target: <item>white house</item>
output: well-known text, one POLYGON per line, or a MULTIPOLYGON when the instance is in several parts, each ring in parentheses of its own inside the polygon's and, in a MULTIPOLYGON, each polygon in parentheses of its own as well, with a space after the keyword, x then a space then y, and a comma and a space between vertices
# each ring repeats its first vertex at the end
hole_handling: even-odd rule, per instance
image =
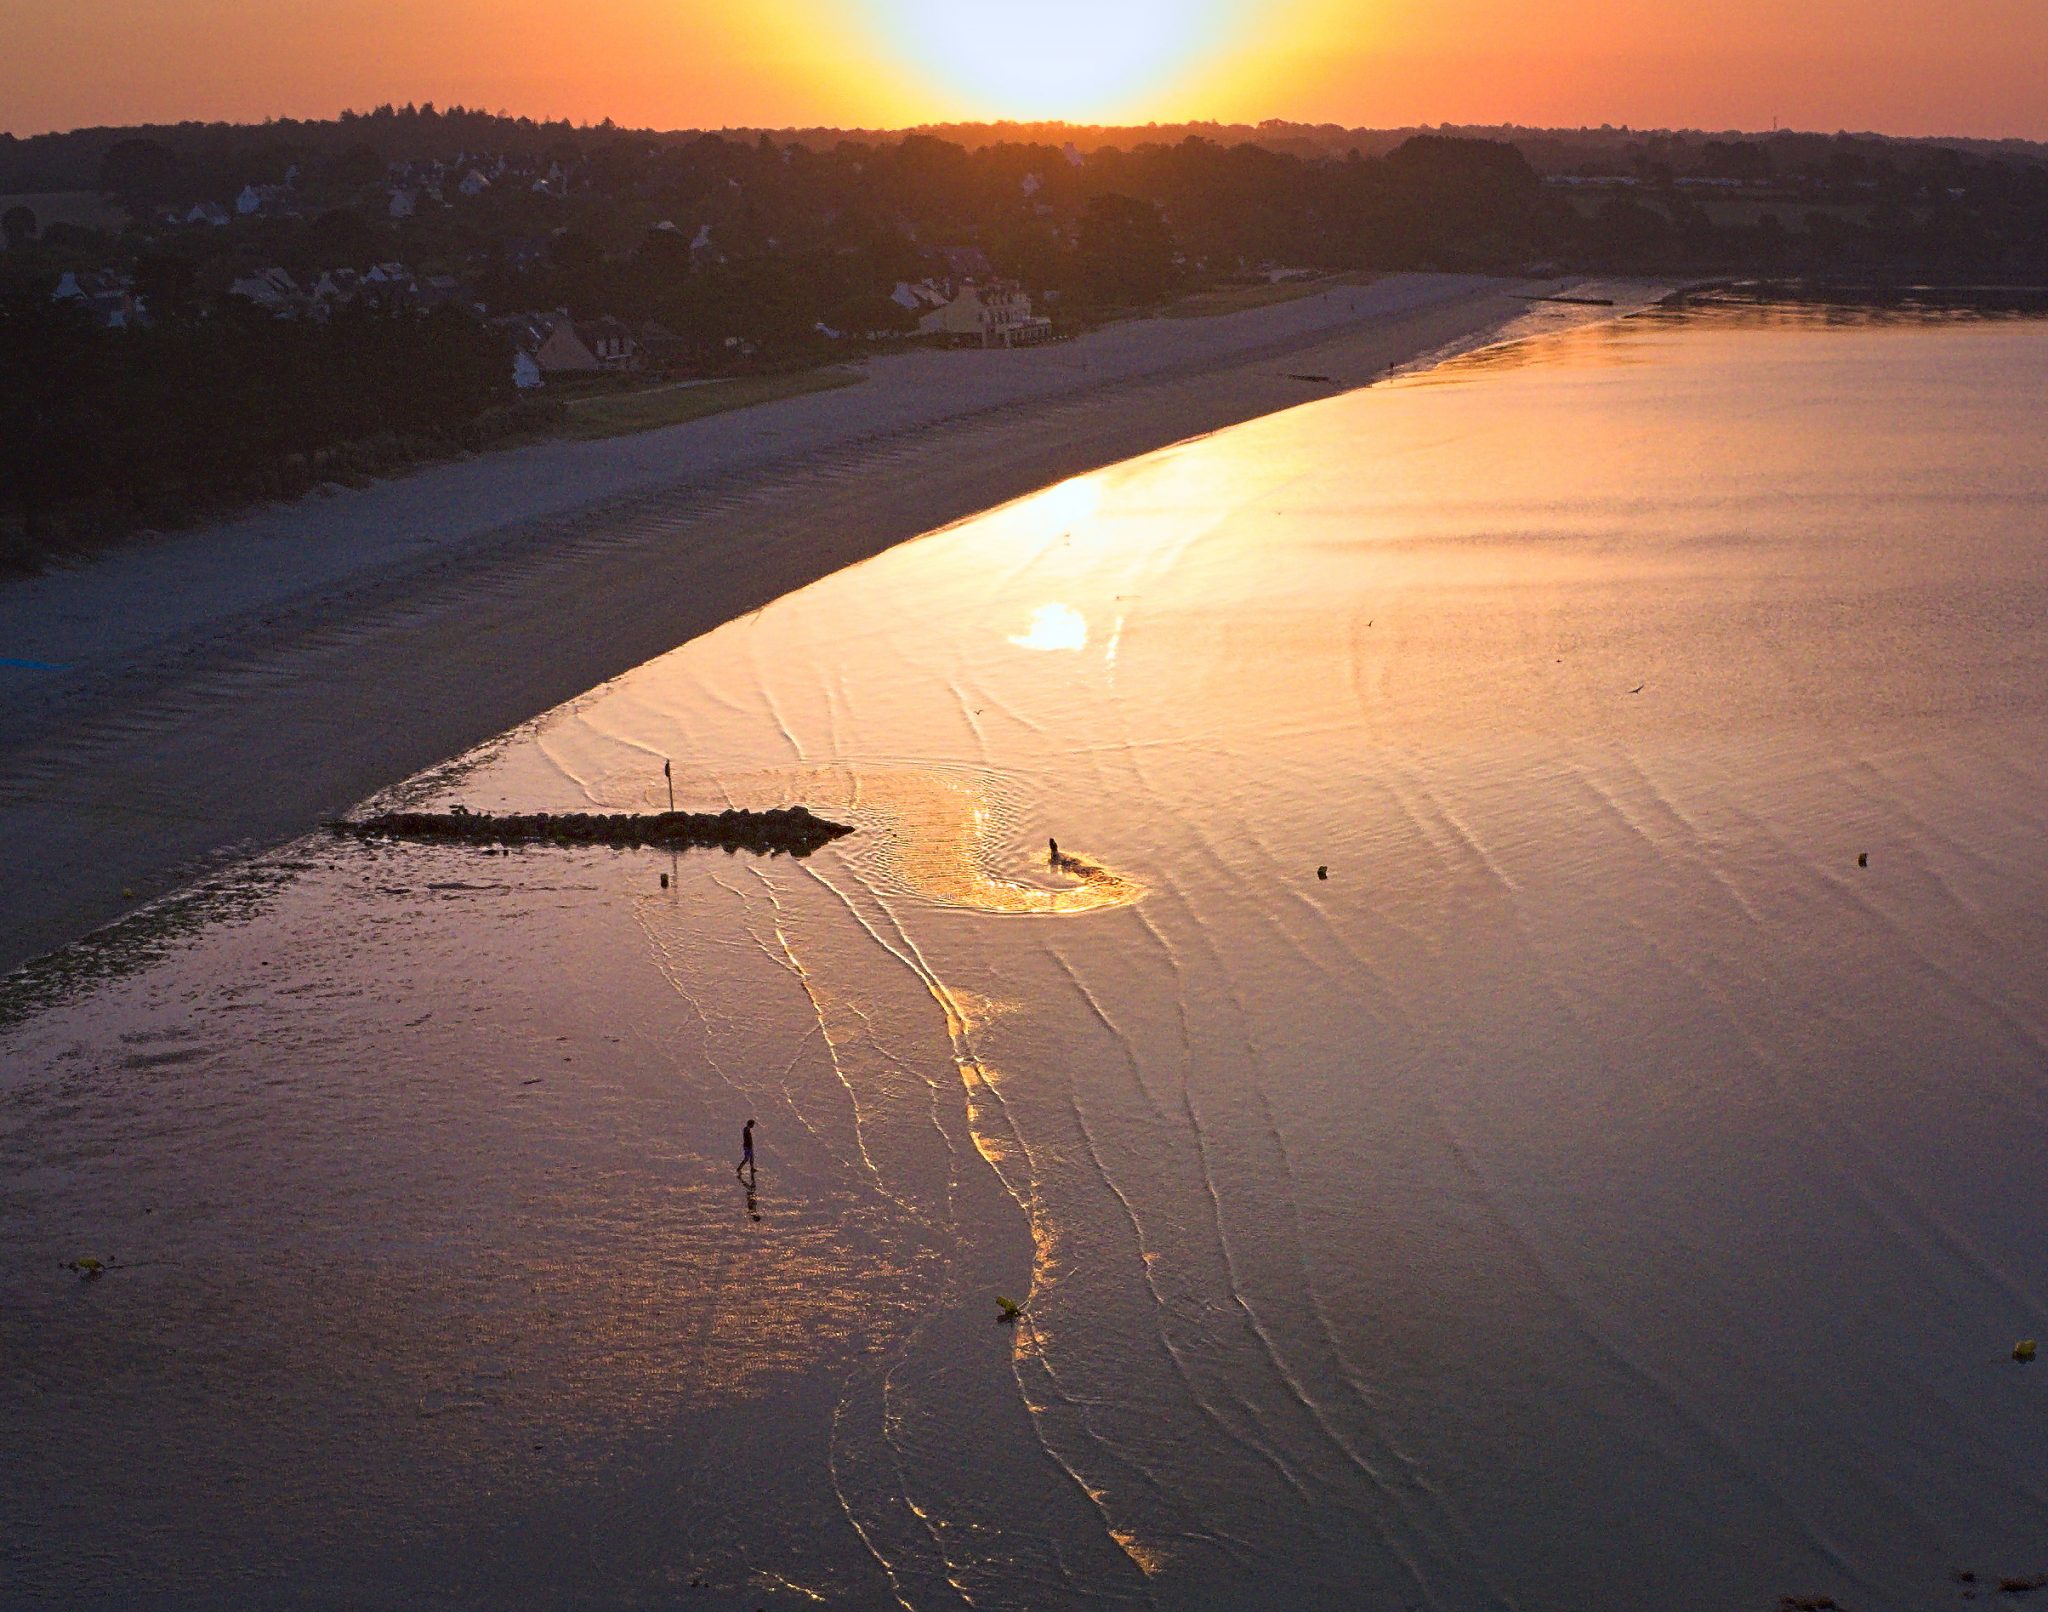
POLYGON ((492 182, 480 171, 473 167, 458 184, 458 189, 465 197, 474 198, 482 194, 490 188, 492 182))
POLYGON ((919 332, 948 338, 955 344, 974 338, 985 348, 1027 345, 1050 339, 1052 332, 1051 320, 1032 314, 1030 298, 1018 288, 997 282, 981 284, 966 280, 952 300, 919 318, 919 332))
POLYGON ((539 388, 544 384, 543 372, 536 356, 524 350, 516 350, 514 357, 514 383, 516 388, 523 391, 539 388))
POLYGON ((407 189, 395 189, 389 194, 388 215, 395 221, 413 217, 417 209, 417 196, 415 192, 407 189))

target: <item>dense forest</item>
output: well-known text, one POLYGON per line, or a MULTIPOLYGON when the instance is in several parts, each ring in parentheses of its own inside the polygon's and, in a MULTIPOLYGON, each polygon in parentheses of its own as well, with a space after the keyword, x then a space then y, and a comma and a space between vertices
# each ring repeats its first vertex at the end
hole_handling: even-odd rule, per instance
POLYGON ((80 514, 99 524, 192 517, 225 500, 290 492, 336 472, 491 439, 511 416, 511 347, 489 320, 543 309, 659 326, 693 369, 814 362, 915 325, 891 288, 971 272, 1015 280, 1067 328, 1153 305, 1185 289, 1249 281, 1272 271, 1447 269, 1512 273, 1598 271, 1685 277, 1800 276, 1867 286, 1921 281, 2048 285, 2048 153, 2035 146, 1786 134, 1758 137, 1513 130, 1505 140, 1426 131, 1391 140, 1358 132, 1263 124, 1256 130, 1126 131, 986 127, 906 135, 636 133, 424 108, 383 109, 330 122, 95 131, 0 142, 0 538, 19 559, 80 514), (241 276, 281 269, 298 285, 387 263, 442 289, 436 298, 318 310, 254 307, 235 292, 241 276), (100 275, 124 288, 120 329, 54 294, 66 275, 100 275), (37 216, 38 200, 65 191, 103 198, 103 215, 84 222, 37 216))
POLYGON ((990 146, 1075 147, 1085 155, 1109 146, 1126 151, 1195 139, 1227 147, 1248 144, 1306 159, 1380 156, 1419 133, 1512 143, 1542 175, 1626 175, 1675 156, 1682 173, 1687 153, 1742 143, 1768 149, 1773 166, 1785 171, 1823 166, 1834 152, 1848 147, 1911 168, 1921 157, 1944 151, 1980 158, 2048 163, 2048 142, 1968 138, 1914 138, 1849 133, 1632 130, 1625 127, 1554 129, 1511 125, 1376 129, 1270 120, 1254 124, 1207 121, 1138 125, 1081 125, 1062 122, 966 122, 924 126, 910 131, 803 127, 657 131, 539 120, 431 104, 346 112, 333 120, 273 120, 260 124, 201 123, 82 129, 20 138, 0 131, 0 193, 79 191, 95 184, 106 149, 124 140, 147 138, 172 150, 194 183, 239 187, 268 156, 278 173, 289 163, 367 147, 387 160, 444 158, 471 151, 578 156, 619 140, 647 146, 685 146, 709 134, 751 145, 764 136, 777 148, 796 145, 821 153, 847 145, 883 147, 918 133, 975 151, 990 146))
POLYGON ((0 470, 18 518, 7 559, 27 560, 58 508, 116 525, 125 518, 173 524, 225 501, 303 494, 318 480, 351 478, 446 444, 484 445, 490 411, 510 400, 500 343, 474 319, 446 310, 418 317, 351 311, 326 322, 276 321, 229 307, 206 319, 168 319, 126 330, 103 329, 74 305, 14 288, 0 293, 0 443, 0 470))

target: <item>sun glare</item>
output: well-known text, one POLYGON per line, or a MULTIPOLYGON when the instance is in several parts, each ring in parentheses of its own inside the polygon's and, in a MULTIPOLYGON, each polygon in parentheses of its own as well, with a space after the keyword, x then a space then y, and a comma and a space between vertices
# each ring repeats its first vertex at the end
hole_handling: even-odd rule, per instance
POLYGON ((984 117, 1093 119, 1125 113, 1174 84, 1223 43, 1229 0, 1042 0, 1025 7, 992 11, 951 0, 864 0, 893 53, 908 61, 965 115, 984 117))

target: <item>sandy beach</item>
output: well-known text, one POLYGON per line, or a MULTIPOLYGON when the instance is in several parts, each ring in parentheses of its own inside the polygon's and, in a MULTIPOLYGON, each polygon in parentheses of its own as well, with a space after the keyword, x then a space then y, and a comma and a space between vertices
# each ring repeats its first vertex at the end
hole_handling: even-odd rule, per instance
POLYGON ((0 969, 10 968, 122 916, 208 868, 300 833, 377 791, 815 579, 912 537, 1049 484, 1171 443, 1373 381, 1393 367, 1480 342, 1531 312, 1528 297, 1556 286, 1469 276, 1403 275, 1217 318, 1132 320, 1054 347, 1003 353, 925 351, 873 360, 863 383, 609 441, 550 444, 444 465, 357 491, 334 490, 206 530, 155 537, 87 564, 0 587, 0 969))

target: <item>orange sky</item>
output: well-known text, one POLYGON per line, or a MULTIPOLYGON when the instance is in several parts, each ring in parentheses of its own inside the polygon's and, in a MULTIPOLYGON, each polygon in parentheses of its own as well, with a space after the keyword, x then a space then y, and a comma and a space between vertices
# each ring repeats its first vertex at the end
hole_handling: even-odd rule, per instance
POLYGON ((1113 121, 1289 118, 1374 126, 1441 122, 1728 127, 1789 127, 2048 137, 2048 0, 1727 0, 1693 9, 1641 0, 1027 0, 1009 9, 949 0, 273 0, 0 0, 0 126, 19 134, 96 123, 330 115, 342 108, 419 99, 657 127, 817 124, 888 126, 950 118, 1062 116, 1113 121))

